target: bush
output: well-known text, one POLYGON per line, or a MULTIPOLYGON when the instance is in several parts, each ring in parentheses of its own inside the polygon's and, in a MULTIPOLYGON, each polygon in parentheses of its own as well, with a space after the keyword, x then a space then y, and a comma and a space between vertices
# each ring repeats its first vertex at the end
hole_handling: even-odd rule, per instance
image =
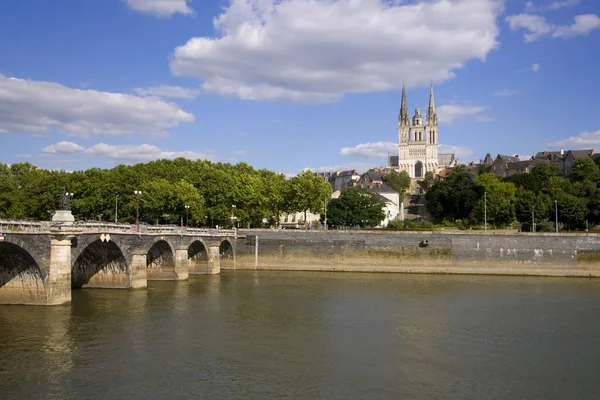
POLYGON ((433 223, 426 221, 403 221, 395 220, 389 222, 387 228, 393 230, 433 230, 433 223))

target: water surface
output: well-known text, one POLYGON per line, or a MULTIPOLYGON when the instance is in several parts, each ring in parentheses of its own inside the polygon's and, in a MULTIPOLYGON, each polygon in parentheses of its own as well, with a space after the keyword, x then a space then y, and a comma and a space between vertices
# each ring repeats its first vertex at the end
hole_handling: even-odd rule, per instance
POLYGON ((600 399, 600 280, 564 278, 335 273, 234 271, 215 276, 196 276, 185 282, 149 282, 148 290, 74 290, 72 304, 58 307, 0 306, 0 391, 2 399, 186 399, 600 399))

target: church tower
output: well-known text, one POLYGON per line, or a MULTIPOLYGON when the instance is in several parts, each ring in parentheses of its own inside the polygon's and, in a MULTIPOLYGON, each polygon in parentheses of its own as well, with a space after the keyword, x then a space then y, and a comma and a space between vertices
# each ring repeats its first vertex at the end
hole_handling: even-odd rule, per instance
POLYGON ((412 124, 409 118, 405 86, 403 83, 401 107, 398 119, 398 133, 399 137, 398 152, 398 162, 397 167, 399 171, 406 171, 411 178, 420 179, 424 177, 426 172, 430 171, 434 173, 438 173, 438 119, 434 101, 433 86, 430 87, 430 93, 429 104, 425 121, 418 106, 412 119, 412 124))

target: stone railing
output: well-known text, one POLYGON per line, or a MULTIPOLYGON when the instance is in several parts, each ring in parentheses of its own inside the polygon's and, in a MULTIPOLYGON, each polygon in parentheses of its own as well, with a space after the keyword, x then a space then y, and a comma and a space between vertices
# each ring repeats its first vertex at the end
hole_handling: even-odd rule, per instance
MULTIPOLYGON (((236 236, 236 230, 232 229, 189 228, 170 225, 150 225, 142 224, 140 227, 140 234, 189 234, 201 236, 236 236)), ((67 225, 84 233, 129 233, 133 234, 137 233, 135 224, 124 224, 104 222, 76 222, 67 225)), ((0 219, 0 232, 30 232, 34 233, 49 232, 52 225, 50 221, 31 221, 9 220, 0 219)), ((64 223, 59 225, 66 227, 64 223)))
POLYGON ((14 220, 10 220, 0 219, 0 231, 26 232, 38 232, 48 230, 49 226, 49 222, 31 221, 14 220))

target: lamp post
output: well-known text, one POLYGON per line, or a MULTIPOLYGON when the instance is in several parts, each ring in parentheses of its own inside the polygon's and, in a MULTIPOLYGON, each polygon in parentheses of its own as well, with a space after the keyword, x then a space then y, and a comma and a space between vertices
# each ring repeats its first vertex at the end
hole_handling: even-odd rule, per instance
POLYGON ((484 195, 484 231, 487 231, 487 193, 485 190, 484 195))
POLYGON ((189 205, 185 205, 184 208, 185 208, 186 218, 186 231, 188 228, 188 223, 189 219, 188 214, 190 206, 189 205))
POLYGON ((139 232, 140 232, 139 220, 139 197, 142 193, 142 191, 134 190, 134 194, 136 197, 136 231, 139 232))
POLYGON ((119 196, 117 193, 115 200, 115 225, 118 221, 118 200, 119 196))
POLYGON ((558 233, 558 215, 557 200, 555 200, 555 232, 558 233))
POLYGON ((327 200, 324 200, 324 225, 326 232, 327 230, 327 200))
POLYGON ((232 217, 231 215, 232 225, 234 229, 236 226, 235 222, 236 218, 235 213, 236 209, 236 205, 234 204, 232 204, 232 217))
POLYGON ((532 232, 535 232, 535 205, 533 205, 532 208, 532 232))

